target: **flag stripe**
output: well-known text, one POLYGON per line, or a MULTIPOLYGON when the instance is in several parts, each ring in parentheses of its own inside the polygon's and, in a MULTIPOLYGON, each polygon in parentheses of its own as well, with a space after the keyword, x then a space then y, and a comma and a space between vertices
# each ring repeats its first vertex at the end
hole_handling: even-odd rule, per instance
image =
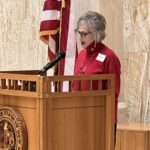
POLYGON ((68 36, 69 38, 67 39, 67 43, 66 56, 64 70, 64 75, 73 75, 74 71, 75 60, 76 54, 76 42, 74 30, 75 28, 75 14, 74 1, 71 1, 70 4, 70 14, 69 25, 68 36))
POLYGON ((60 20, 60 11, 54 10, 47 10, 43 12, 41 21, 50 20, 60 20))
POLYGON ((48 46, 48 56, 49 60, 51 60, 55 57, 55 53, 53 52, 52 51, 48 46))
POLYGON ((48 10, 60 10, 61 8, 61 0, 60 1, 58 0, 46 0, 44 4, 44 6, 43 11, 48 10))
POLYGON ((53 35, 49 37, 49 43, 48 44, 50 48, 51 46, 51 50, 54 55, 55 53, 56 41, 56 37, 57 36, 53 35))
POLYGON ((56 30, 60 27, 59 26, 60 21, 56 20, 50 20, 48 21, 42 21, 40 29, 40 31, 45 31, 52 30, 56 30))

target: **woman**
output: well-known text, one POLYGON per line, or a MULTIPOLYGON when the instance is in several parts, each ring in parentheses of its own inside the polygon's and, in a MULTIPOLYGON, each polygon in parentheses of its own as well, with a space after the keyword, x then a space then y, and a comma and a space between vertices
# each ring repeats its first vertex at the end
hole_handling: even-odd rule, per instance
MULTIPOLYGON (((118 98, 120 90, 120 69, 121 67, 119 59, 113 51, 101 42, 105 37, 106 20, 105 19, 102 15, 96 12, 88 11, 80 17, 77 23, 77 27, 76 32, 77 37, 80 38, 81 45, 83 46, 83 49, 79 54, 77 58, 75 66, 74 75, 78 75, 82 74, 86 75, 93 74, 115 74, 116 81, 115 84, 115 109, 116 123, 117 121, 117 110, 118 98)), ((78 82, 74 82, 72 88, 73 92, 79 90, 79 86, 78 82)), ((82 86, 83 90, 88 90, 89 87, 87 82, 82 86)), ((94 88, 92 89, 96 89, 96 82, 94 88)))

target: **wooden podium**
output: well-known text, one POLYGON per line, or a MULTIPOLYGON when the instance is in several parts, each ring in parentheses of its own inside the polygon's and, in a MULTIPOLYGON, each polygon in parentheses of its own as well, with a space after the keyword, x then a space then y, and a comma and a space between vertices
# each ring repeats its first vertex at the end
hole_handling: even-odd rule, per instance
POLYGON ((23 117, 25 121, 27 129, 28 137, 28 150, 114 150, 114 108, 115 106, 114 75, 106 75, 104 74, 100 75, 78 76, 62 76, 58 77, 42 76, 38 76, 32 75, 37 71, 20 71, 8 72, 10 71, 0 73, 0 107, 8 106, 16 109, 23 117), (71 92, 70 87, 73 81, 77 80, 82 84, 83 80, 88 80, 92 83, 91 81, 95 80, 98 82, 104 80, 108 80, 108 89, 102 90, 103 89, 92 91, 93 90, 85 91, 71 92), (61 90, 64 83, 69 85, 68 91, 61 90), (57 84, 57 90, 52 87, 57 84))

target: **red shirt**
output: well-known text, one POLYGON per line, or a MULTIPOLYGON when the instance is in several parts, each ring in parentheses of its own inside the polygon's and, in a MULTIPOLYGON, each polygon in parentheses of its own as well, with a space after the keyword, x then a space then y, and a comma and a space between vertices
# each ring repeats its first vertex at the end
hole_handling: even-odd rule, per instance
MULTIPOLYGON (((114 52, 103 44, 104 43, 97 43, 95 47, 95 43, 93 42, 92 44, 87 47, 87 48, 82 50, 79 54, 77 58, 75 66, 74 75, 85 74, 85 75, 94 74, 115 74, 116 81, 115 84, 115 110, 116 121, 117 119, 117 112, 118 98, 120 90, 120 78, 121 70, 120 72, 121 66, 120 61, 114 52)), ((72 89, 74 91, 79 91, 79 84, 76 80, 73 84, 72 89)), ((89 89, 89 82, 85 81, 83 84, 82 89, 86 91, 87 90, 89 89)), ((93 89, 96 89, 97 87, 97 83, 96 81, 93 85, 93 89)), ((103 88, 105 88, 104 86, 103 88)))

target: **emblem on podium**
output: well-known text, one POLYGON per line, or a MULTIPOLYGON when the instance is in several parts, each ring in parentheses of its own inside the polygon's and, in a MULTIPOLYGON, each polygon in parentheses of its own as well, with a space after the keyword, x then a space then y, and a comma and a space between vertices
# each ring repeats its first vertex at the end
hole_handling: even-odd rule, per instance
POLYGON ((11 107, 0 107, 0 150, 27 150, 28 144, 28 138, 26 126, 25 122, 22 116, 21 115, 15 108, 11 107))

